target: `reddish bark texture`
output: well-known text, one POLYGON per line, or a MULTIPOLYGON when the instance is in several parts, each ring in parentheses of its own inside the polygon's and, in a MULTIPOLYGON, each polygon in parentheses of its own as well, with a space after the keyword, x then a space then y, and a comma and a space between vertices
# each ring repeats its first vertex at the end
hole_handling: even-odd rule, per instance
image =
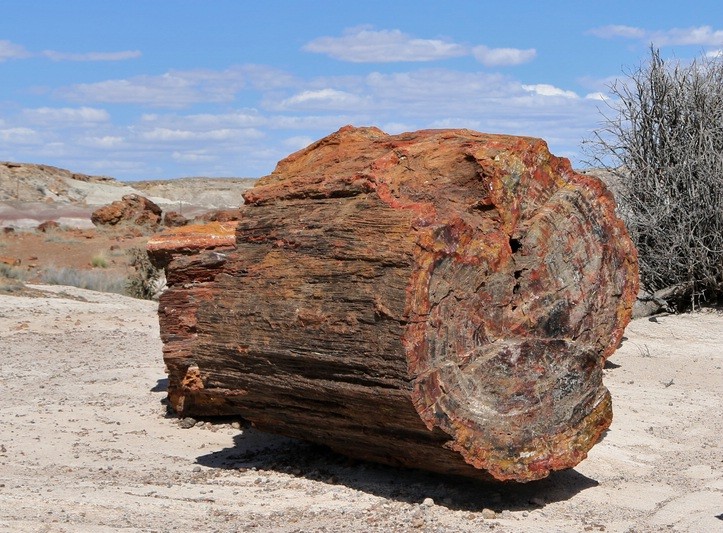
POLYGON ((530 481, 578 464, 612 420, 611 397, 602 383, 602 365, 621 340, 637 291, 636 252, 621 222, 615 217, 613 198, 598 179, 573 173, 567 160, 551 156, 542 139, 483 134, 467 130, 433 130, 390 136, 377 129, 347 127, 282 160, 274 171, 248 192, 234 235, 209 225, 152 238, 148 251, 157 263, 166 266, 169 289, 161 298, 159 312, 171 403, 183 415, 240 415, 266 430, 323 443, 345 454, 371 460, 487 479, 530 481))

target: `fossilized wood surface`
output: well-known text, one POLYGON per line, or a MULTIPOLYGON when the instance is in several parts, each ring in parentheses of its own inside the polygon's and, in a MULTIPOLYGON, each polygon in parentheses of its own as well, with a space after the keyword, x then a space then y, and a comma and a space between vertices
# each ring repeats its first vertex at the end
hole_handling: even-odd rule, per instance
POLYGON ((320 442, 351 456, 454 474, 527 482, 579 463, 612 420, 611 397, 602 382, 602 364, 619 344, 637 293, 636 253, 621 222, 614 215, 614 201, 598 179, 573 173, 567 161, 550 155, 543 140, 483 134, 466 130, 434 130, 389 136, 375 128, 345 128, 282 160, 274 172, 247 192, 233 241, 215 225, 155 236, 148 247, 152 259, 166 267, 169 289, 161 298, 159 312, 165 359, 169 372, 169 397, 177 412, 189 415, 240 415, 266 430, 320 442))

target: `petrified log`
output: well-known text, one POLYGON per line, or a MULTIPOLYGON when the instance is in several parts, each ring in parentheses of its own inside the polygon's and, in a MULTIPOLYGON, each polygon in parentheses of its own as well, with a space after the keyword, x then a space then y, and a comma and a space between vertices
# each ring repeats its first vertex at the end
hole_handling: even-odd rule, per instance
POLYGON ((171 404, 182 415, 240 415, 261 429, 322 443, 342 453, 364 459, 486 479, 529 481, 577 464, 608 427, 612 417, 610 394, 602 383, 603 363, 619 344, 637 293, 636 252, 621 222, 614 214, 614 201, 598 178, 573 173, 567 160, 551 156, 543 140, 456 130, 434 130, 390 136, 377 129, 347 127, 282 160, 274 171, 246 193, 240 221, 219 225, 185 227, 154 237, 148 245, 151 258, 166 269, 169 289, 160 299, 159 313, 171 404))

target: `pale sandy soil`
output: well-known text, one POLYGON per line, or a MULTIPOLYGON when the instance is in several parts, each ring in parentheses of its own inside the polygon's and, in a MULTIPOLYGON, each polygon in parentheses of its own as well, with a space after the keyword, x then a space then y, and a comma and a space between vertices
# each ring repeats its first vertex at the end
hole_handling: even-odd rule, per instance
POLYGON ((107 531, 342 531, 346 532, 443 531, 574 532, 723 531, 723 483, 720 441, 723 430, 723 314, 715 311, 634 321, 626 332, 627 340, 610 361, 605 378, 614 398, 615 422, 605 438, 577 468, 533 484, 496 486, 351 461, 315 446, 262 433, 229 421, 184 429, 164 409, 165 383, 154 303, 65 287, 35 287, 30 293, 0 293, 0 531, 100 532, 107 531))

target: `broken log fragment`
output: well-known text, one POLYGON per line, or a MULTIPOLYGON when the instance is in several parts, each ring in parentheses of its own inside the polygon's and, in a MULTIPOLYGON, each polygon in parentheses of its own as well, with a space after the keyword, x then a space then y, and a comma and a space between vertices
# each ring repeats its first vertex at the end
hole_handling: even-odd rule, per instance
POLYGON ((543 140, 456 130, 431 130, 390 136, 375 128, 346 127, 279 162, 276 169, 248 192, 233 234, 210 225, 180 228, 152 238, 148 248, 151 259, 166 269, 169 289, 160 297, 159 314, 171 405, 183 416, 238 415, 265 430, 324 444, 343 454, 379 462, 486 479, 529 481, 578 464, 612 422, 611 397, 602 382, 603 363, 620 342, 638 290, 636 252, 621 221, 615 215, 613 198, 598 179, 572 172, 568 160, 551 156, 543 140))

